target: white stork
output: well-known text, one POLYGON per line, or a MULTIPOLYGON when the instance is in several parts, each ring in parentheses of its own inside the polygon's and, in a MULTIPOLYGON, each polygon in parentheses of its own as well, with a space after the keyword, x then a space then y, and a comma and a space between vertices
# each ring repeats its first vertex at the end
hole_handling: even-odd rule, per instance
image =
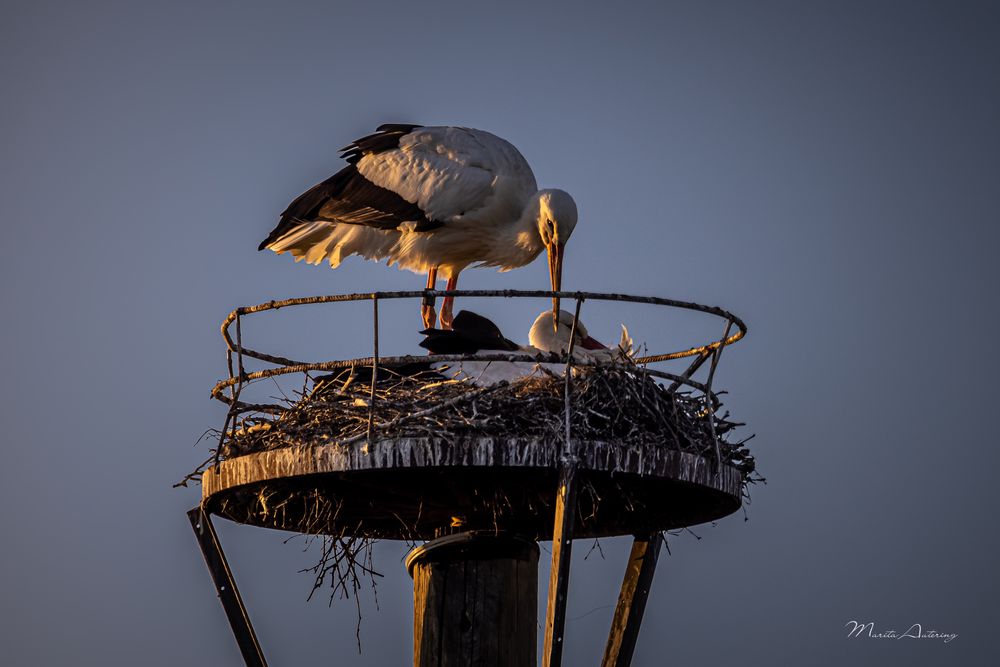
MULTIPOLYGON (((448 290, 456 289, 459 272, 473 264, 505 271, 531 263, 543 250, 547 250, 552 291, 560 290, 564 246, 577 222, 577 207, 568 193, 557 189, 539 190, 529 164, 512 144, 488 132, 466 128, 387 124, 344 148, 342 157, 350 164, 295 199, 282 214, 279 224, 259 246, 314 264, 326 261, 335 269, 345 257, 355 254, 371 260, 387 259, 400 268, 427 274, 426 288, 434 289, 440 271, 448 290)), ((425 327, 435 326, 434 299, 425 300, 421 308, 425 327)), ((441 310, 441 326, 446 329, 452 325, 452 297, 446 297, 441 310)), ((553 314, 559 311, 559 300, 553 298, 553 314)))
MULTIPOLYGON (((432 329, 425 331, 426 339, 419 344, 435 354, 463 354, 496 351, 518 352, 536 356, 552 353, 563 354, 569 349, 573 322, 573 314, 560 310, 553 326, 553 314, 549 311, 542 312, 536 319, 529 332, 529 346, 520 346, 505 338, 490 320, 469 311, 461 311, 455 319, 455 329, 443 331, 432 329)), ((466 360, 458 362, 440 362, 430 365, 429 369, 446 377, 481 386, 488 386, 504 381, 509 382, 542 374, 560 375, 566 370, 563 363, 517 361, 488 361, 466 360)), ((582 361, 612 362, 629 359, 632 352, 632 341, 623 325, 619 346, 611 349, 590 336, 583 322, 578 320, 574 335, 573 358, 582 361)))

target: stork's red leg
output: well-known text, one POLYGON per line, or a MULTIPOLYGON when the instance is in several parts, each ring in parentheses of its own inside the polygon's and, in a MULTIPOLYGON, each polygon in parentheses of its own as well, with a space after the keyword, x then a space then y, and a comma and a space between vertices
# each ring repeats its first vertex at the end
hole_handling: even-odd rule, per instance
MULTIPOLYGON (((435 310, 435 298, 431 296, 425 296, 423 300, 421 310, 424 327, 428 329, 434 327, 437 316, 435 310)), ((428 271, 426 289, 435 289, 437 272, 437 266, 428 271)))
MULTIPOLYGON (((453 316, 452 311, 454 298, 451 296, 446 296, 443 301, 440 317, 441 328, 448 330, 452 329, 453 316)), ((457 274, 447 280, 446 290, 450 291, 456 289, 457 283, 457 274)))

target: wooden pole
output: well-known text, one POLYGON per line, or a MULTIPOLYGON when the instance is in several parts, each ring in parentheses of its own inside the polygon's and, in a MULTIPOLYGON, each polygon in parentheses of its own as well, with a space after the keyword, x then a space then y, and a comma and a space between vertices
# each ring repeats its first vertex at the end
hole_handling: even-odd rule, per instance
POLYGON ((553 534, 550 576, 547 601, 546 622, 543 644, 542 667, 560 667, 562 660, 573 535, 576 511, 576 474, 578 459, 571 437, 571 389, 573 352, 582 299, 577 297, 575 312, 570 334, 570 340, 565 371, 564 398, 564 438, 556 500, 553 534))
POLYGON ((414 580, 414 667, 536 667, 537 609, 537 579, 538 547, 532 539, 506 534, 468 532, 439 538, 413 550, 406 559, 406 565, 414 580))
POLYGON ((572 528, 575 521, 576 499, 576 461, 562 464, 557 493, 553 541, 543 649, 542 667, 559 667, 562 661, 570 568, 572 549, 572 528))

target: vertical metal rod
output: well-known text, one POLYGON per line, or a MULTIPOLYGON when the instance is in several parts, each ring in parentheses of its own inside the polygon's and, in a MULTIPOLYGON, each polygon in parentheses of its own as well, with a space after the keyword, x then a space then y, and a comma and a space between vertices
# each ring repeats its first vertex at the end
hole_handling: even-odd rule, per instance
POLYGON ((227 357, 227 366, 230 379, 234 380, 233 384, 230 388, 231 397, 235 400, 236 392, 236 377, 233 364, 232 348, 231 348, 226 351, 227 357))
POLYGON ((572 357, 575 345, 575 340, 576 334, 582 302, 582 298, 577 298, 573 321, 571 325, 569 346, 568 347, 564 381, 564 404, 565 410, 564 414, 565 436, 563 451, 563 460, 573 456, 574 454, 571 444, 571 434, 570 430, 571 416, 571 404, 570 400, 571 390, 572 368, 572 357))
MULTIPOLYGON (((213 457, 213 466, 217 475, 220 472, 219 467, 220 459, 226 436, 233 413, 233 407, 238 399, 237 382, 234 382, 230 388, 231 400, 230 407, 226 414, 223 427, 220 433, 213 457)), ((232 356, 232 351, 230 348, 227 352, 227 365, 230 379, 235 379, 232 356)))
POLYGON ((237 367, 239 373, 237 395, 241 390, 245 373, 243 361, 243 347, 242 343, 241 318, 242 313, 237 309, 236 327, 237 339, 237 367))
POLYGON ((576 482, 577 457, 571 441, 571 389, 572 361, 577 323, 583 299, 578 297, 572 327, 565 374, 564 396, 565 406, 565 440, 562 453, 557 493, 553 533, 551 565, 548 593, 542 663, 543 667, 558 667, 561 663, 564 644, 565 624, 571 559, 573 532, 576 509, 576 482))
POLYGON ((378 297, 377 293, 372 293, 373 313, 373 358, 369 405, 369 414, 367 430, 367 440, 369 445, 371 445, 374 423, 377 378, 378 372, 379 350, 379 320, 378 297))
POLYGON ((728 320, 727 325, 722 338, 718 347, 713 352, 712 361, 706 385, 710 391, 713 379, 722 351, 724 347, 721 343, 727 339, 733 323, 732 320, 728 320))
POLYGON ((186 512, 194 531, 230 625, 247 667, 267 667, 267 663, 223 551, 209 514, 200 505, 186 512))
POLYGON ((662 543, 662 536, 659 532, 635 537, 627 565, 601 667, 630 667, 652 581, 662 543))
MULTIPOLYGON (((223 447, 231 426, 235 430, 238 411, 237 403, 241 394, 245 372, 243 362, 243 352, 241 326, 241 309, 236 309, 237 359, 238 376, 231 390, 231 403, 225 419, 223 428, 219 437, 219 442, 214 456, 213 465, 216 474, 220 473, 220 462, 223 447)), ((227 352, 227 361, 230 377, 233 377, 232 352, 230 348, 227 352)))
POLYGON ((723 343, 728 336, 732 326, 732 320, 727 320, 727 325, 719 345, 714 351, 707 381, 706 386, 708 393, 706 397, 706 409, 708 412, 707 416, 713 441, 714 452, 716 463, 716 472, 721 471, 721 453, 715 427, 715 403, 713 399, 712 388, 712 383, 721 353, 724 347, 723 343))

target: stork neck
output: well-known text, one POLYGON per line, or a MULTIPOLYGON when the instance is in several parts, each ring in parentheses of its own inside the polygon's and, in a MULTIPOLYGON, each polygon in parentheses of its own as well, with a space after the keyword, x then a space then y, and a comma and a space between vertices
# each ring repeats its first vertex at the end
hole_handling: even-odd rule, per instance
POLYGON ((538 192, 536 193, 524 207, 516 223, 509 228, 512 237, 510 241, 524 251, 530 254, 533 260, 544 248, 544 244, 539 233, 538 220, 540 213, 538 192))
POLYGON ((496 266, 504 270, 520 267, 530 263, 545 249, 537 227, 538 207, 537 197, 533 197, 522 211, 520 216, 512 222, 493 224, 493 241, 489 246, 490 255, 483 264, 487 266, 496 266))

